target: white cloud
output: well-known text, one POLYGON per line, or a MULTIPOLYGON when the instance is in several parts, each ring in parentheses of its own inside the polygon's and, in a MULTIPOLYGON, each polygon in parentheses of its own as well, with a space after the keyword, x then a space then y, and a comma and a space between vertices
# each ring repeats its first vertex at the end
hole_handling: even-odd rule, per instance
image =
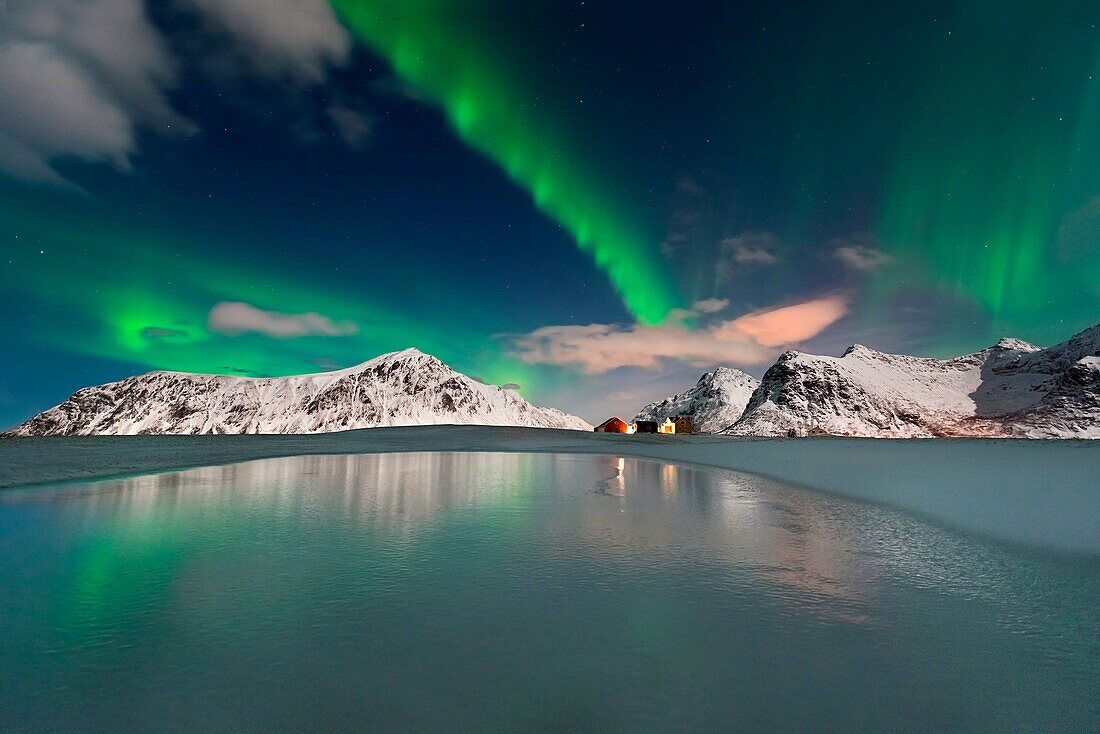
POLYGON ((717 270, 718 282, 728 282, 737 272, 756 267, 766 267, 778 264, 781 260, 774 252, 777 245, 776 236, 767 232, 747 232, 734 237, 724 239, 721 243, 720 254, 717 270))
POLYGON ((737 246, 733 248, 732 255, 734 262, 739 264, 756 265, 771 265, 776 264, 780 261, 779 258, 762 248, 758 247, 737 246))
POLYGON ((893 258, 888 254, 874 247, 874 240, 865 234, 849 239, 840 239, 832 241, 833 249, 831 256, 850 269, 862 272, 872 272, 892 262, 893 258))
POLYGON ((235 50, 243 55, 253 69, 262 74, 275 77, 287 75, 301 82, 318 83, 325 79, 328 67, 343 65, 348 59, 352 45, 351 37, 337 18, 328 0, 188 0, 191 4, 201 10, 208 22, 233 35, 240 42, 235 50))
POLYGON ((333 371, 341 368, 341 363, 329 358, 320 357, 308 360, 309 363, 325 371, 333 371))
MULTIPOLYGON (((198 131, 194 123, 173 109, 167 95, 177 84, 180 64, 160 30, 149 20, 144 0, 0 0, 0 155, 0 172, 30 182, 72 186, 54 167, 65 158, 111 165, 122 171, 130 171, 140 128, 162 136, 187 135, 198 131)), ((222 54, 222 68, 229 64, 237 74, 251 73, 308 84, 324 82, 330 67, 346 63, 353 43, 327 0, 178 0, 178 6, 196 9, 204 36, 218 42, 200 49, 199 54, 222 54)), ((370 133, 370 117, 341 108, 329 116, 351 148, 364 144, 370 133)))
POLYGON ((679 323, 649 327, 640 325, 626 326, 607 324, 571 325, 543 327, 513 340, 512 356, 527 364, 546 364, 570 367, 587 374, 598 374, 622 367, 658 369, 664 359, 675 359, 698 366, 730 361, 746 364, 760 363, 770 358, 771 352, 748 339, 719 342, 710 331, 693 331, 679 323))
POLYGON ((208 315, 207 326, 210 331, 233 336, 253 332, 280 339, 308 336, 347 336, 359 333, 359 326, 351 321, 336 321, 329 317, 315 312, 293 314, 264 310, 243 302, 220 302, 213 307, 208 315))
POLYGON ((711 298, 696 302, 693 306, 695 312, 704 314, 715 313, 725 309, 729 304, 728 299, 711 298))
POLYGON ((138 125, 148 126, 163 134, 190 134, 195 126, 172 109, 165 94, 176 82, 177 66, 162 38, 148 20, 142 0, 13 0, 4 6, 0 24, 0 98, 6 101, 0 108, 0 171, 31 182, 66 184, 53 163, 65 157, 110 164, 127 171, 135 148, 135 130, 138 125))
POLYGON ((79 68, 60 57, 52 47, 43 44, 13 43, 0 48, 0 99, 19 100, 18 104, 6 105, 0 120, 0 168, 13 176, 34 182, 64 184, 64 180, 51 165, 52 160, 61 156, 71 156, 90 161, 108 162, 121 169, 127 169, 134 142, 134 126, 128 115, 100 92, 96 85, 79 68))
POLYGON ((567 366, 588 374, 597 374, 623 367, 659 369, 665 360, 676 360, 690 365, 707 367, 726 362, 746 365, 759 364, 774 358, 779 347, 800 342, 815 336, 847 313, 847 297, 832 295, 800 303, 760 310, 697 329, 690 329, 680 319, 670 319, 658 326, 600 324, 549 326, 511 339, 512 356, 526 363, 567 366))
POLYGON ((370 115, 340 106, 332 106, 327 109, 326 113, 343 141, 350 148, 357 150, 362 149, 370 140, 374 133, 375 119, 370 115))
POLYGON ((775 256, 762 249, 753 249, 741 247, 736 249, 734 253, 734 261, 739 264, 765 265, 772 265, 777 264, 780 260, 775 256))
POLYGON ((693 304, 691 308, 675 308, 670 311, 665 319, 665 323, 677 323, 715 313, 725 309, 729 304, 728 299, 712 298, 698 301, 693 304))

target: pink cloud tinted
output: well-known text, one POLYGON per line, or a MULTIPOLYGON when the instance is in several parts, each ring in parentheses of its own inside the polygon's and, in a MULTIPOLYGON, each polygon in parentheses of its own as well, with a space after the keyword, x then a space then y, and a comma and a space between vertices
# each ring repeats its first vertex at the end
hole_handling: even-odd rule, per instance
POLYGON ((832 296, 802 303, 751 313, 720 325, 715 335, 720 338, 725 333, 747 335, 762 346, 775 347, 804 341, 815 336, 847 313, 847 302, 842 296, 832 296))
POLYGON ((760 364, 774 359, 780 347, 795 344, 815 336, 848 313, 847 300, 844 295, 832 295, 800 303, 755 311, 736 318, 693 329, 680 320, 672 319, 656 326, 602 324, 547 326, 512 339, 512 356, 526 363, 567 366, 588 374, 596 374, 622 367, 658 369, 664 360, 676 360, 690 365, 708 367, 719 363, 760 364))

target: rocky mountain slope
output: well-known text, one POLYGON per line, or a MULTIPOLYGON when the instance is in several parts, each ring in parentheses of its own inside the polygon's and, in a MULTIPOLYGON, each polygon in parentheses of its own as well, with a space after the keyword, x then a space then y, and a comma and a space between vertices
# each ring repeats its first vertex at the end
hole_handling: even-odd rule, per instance
POLYGON ((715 370, 703 374, 695 386, 686 391, 647 405, 639 411, 634 420, 655 420, 660 422, 681 415, 692 417, 695 432, 714 433, 729 427, 740 418, 745 407, 754 391, 760 384, 759 380, 739 370, 718 366, 715 370))
POLYGON ((1041 438, 1100 438, 1100 324, 1045 350, 1015 339, 1005 339, 980 352, 946 360, 886 354, 855 344, 841 358, 787 352, 767 371, 738 422, 725 432, 737 435, 771 436, 804 435, 820 431, 828 434, 877 437, 1006 436, 1041 438))
POLYGON ((514 393, 495 386, 485 385, 455 371, 434 357, 411 349, 381 356, 346 370, 280 378, 253 378, 169 372, 154 372, 99 386, 82 389, 61 404, 32 418, 9 433, 15 436, 169 434, 316 433, 385 426, 436 424, 478 424, 592 430, 584 420, 551 408, 533 406, 514 393))

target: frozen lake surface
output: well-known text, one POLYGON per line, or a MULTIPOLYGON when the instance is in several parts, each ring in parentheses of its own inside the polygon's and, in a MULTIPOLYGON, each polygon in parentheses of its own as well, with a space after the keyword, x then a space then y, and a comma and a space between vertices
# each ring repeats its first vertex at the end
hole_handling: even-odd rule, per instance
POLYGON ((709 435, 629 436, 578 431, 484 426, 423 426, 361 430, 311 435, 242 435, 53 437, 0 440, 0 487, 135 474, 290 455, 468 451, 617 455, 749 472, 812 488, 909 510, 944 523, 1000 540, 1067 552, 1100 555, 1100 441, 1053 441, 982 439, 743 439, 709 435))
POLYGON ((927 523, 911 514, 746 474, 613 456, 510 453, 403 453, 283 458, 65 486, 20 488, 0 492, 0 731, 154 731, 575 730, 1098 731, 1100 723, 1100 558, 1010 546, 927 523))

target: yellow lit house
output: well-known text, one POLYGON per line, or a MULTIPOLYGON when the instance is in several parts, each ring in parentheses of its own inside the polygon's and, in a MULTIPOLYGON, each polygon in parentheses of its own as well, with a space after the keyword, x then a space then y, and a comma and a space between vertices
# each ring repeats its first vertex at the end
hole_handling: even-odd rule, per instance
POLYGON ((640 420, 635 423, 637 433, 675 434, 676 430, 676 425, 670 418, 666 418, 664 422, 640 420))

